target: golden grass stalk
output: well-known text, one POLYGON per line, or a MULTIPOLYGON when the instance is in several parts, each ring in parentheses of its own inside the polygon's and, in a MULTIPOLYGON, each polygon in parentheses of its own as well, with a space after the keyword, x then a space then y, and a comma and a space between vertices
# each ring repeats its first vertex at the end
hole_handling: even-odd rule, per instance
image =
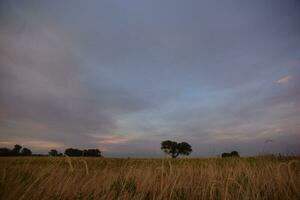
POLYGON ((177 176, 172 186, 171 191, 169 196, 169 200, 173 199, 172 198, 172 196, 175 186, 177 183, 179 176, 177 176))
POLYGON ((161 177, 160 190, 162 194, 163 188, 164 174, 164 159, 162 159, 161 170, 161 177))
POLYGON ((291 165, 298 162, 297 160, 293 160, 289 162, 288 161, 287 167, 288 165, 288 170, 290 181, 295 191, 295 193, 296 191, 298 195, 299 193, 299 192, 297 188, 295 183, 293 174, 291 166, 293 166, 291 165))
POLYGON ((169 169, 170 174, 173 174, 173 170, 172 167, 170 159, 169 161, 168 159, 169 169))
POLYGON ((3 173, 1 181, 3 184, 5 182, 6 174, 6 168, 4 168, 3 171, 3 173))
POLYGON ((38 177, 26 190, 23 194, 19 199, 20 200, 24 199, 25 196, 29 191, 41 178, 42 177, 38 177))
POLYGON ((70 169, 71 172, 75 171, 74 170, 71 159, 70 157, 66 155, 66 159, 69 165, 70 169))
POLYGON ((86 175, 89 175, 89 170, 87 162, 84 160, 78 160, 83 163, 84 163, 85 168, 86 172, 86 175))

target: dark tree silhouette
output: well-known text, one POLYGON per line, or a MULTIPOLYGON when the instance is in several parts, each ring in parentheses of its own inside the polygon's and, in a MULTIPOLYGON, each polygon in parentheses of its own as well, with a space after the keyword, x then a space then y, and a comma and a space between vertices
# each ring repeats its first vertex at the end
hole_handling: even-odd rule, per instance
POLYGON ((13 154, 12 150, 8 148, 0 148, 0 156, 12 156, 13 154))
POLYGON ((26 156, 31 156, 32 154, 31 150, 27 148, 23 148, 21 152, 21 155, 26 156))
POLYGON ((174 158, 178 156, 177 143, 177 142, 172 141, 168 140, 166 141, 161 142, 161 150, 162 150, 167 154, 171 155, 174 158))
POLYGON ((222 155, 222 158, 231 157, 239 157, 239 153, 237 151, 233 151, 230 153, 222 153, 221 157, 222 155))
POLYGON ((32 155, 32 153, 30 149, 26 148, 23 148, 22 150, 22 146, 17 144, 16 144, 13 149, 5 148, 0 148, 0 156, 28 156, 32 155))
POLYGON ((188 156, 192 151, 191 145, 189 145, 189 144, 185 142, 180 142, 182 143, 178 143, 178 148, 179 154, 183 155, 187 155, 188 156))
POLYGON ((65 150, 65 155, 70 156, 70 157, 73 156, 79 156, 96 157, 101 157, 101 151, 98 149, 92 149, 82 150, 84 151, 77 149, 69 148, 65 150))
POLYGON ((98 149, 88 149, 83 151, 83 156, 94 157, 101 157, 101 151, 98 149))
POLYGON ((180 155, 189 155, 192 151, 191 145, 185 142, 178 143, 174 141, 167 140, 162 142, 161 143, 161 150, 165 152, 165 153, 169 155, 173 158, 175 158, 180 155))
POLYGON ((21 151, 22 147, 23 146, 16 144, 13 149, 12 152, 13 150, 13 154, 17 155, 20 154, 20 149, 21 151))
POLYGON ((58 156, 58 151, 54 149, 53 149, 51 150, 50 150, 48 154, 51 156, 58 156))
POLYGON ((71 157, 74 156, 83 156, 83 151, 78 149, 77 149, 70 148, 66 149, 64 154, 71 157))
POLYGON ((222 153, 221 157, 222 155, 222 158, 229 157, 231 156, 230 153, 222 153))
POLYGON ((237 151, 233 151, 230 153, 231 157, 239 157, 239 153, 237 151))

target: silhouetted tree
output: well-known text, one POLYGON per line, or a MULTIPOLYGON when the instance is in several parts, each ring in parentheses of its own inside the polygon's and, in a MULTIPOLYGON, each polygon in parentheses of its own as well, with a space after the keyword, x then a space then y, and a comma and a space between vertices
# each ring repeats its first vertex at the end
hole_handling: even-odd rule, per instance
POLYGON ((65 155, 70 156, 79 156, 96 157, 101 157, 102 155, 101 156, 101 151, 98 149, 90 149, 82 150, 84 151, 77 149, 69 148, 65 150, 65 155))
POLYGON ((162 150, 167 154, 171 155, 174 158, 178 156, 177 142, 172 141, 169 140, 161 142, 161 150, 162 150))
POLYGON ((12 150, 8 148, 0 148, 0 156, 12 156, 13 154, 12 150))
POLYGON ((16 144, 13 149, 14 150, 12 150, 14 155, 19 155, 20 153, 21 148, 22 150, 22 146, 17 144, 16 144))
POLYGON ((98 149, 88 149, 83 151, 83 156, 94 157, 101 157, 101 151, 98 149))
POLYGON ((161 150, 162 150, 167 154, 168 154, 173 158, 175 158, 180 155, 189 155, 192 151, 191 145, 185 142, 178 143, 174 141, 167 140, 162 142, 161 143, 161 150))
POLYGON ((0 156, 23 156, 23 155, 27 156, 32 155, 32 153, 30 149, 26 148, 23 148, 22 150, 22 146, 17 144, 16 144, 12 150, 8 148, 0 148, 0 156))
POLYGON ((231 156, 230 153, 222 153, 221 157, 222 155, 222 158, 229 157, 231 156))
POLYGON ((83 151, 78 149, 77 149, 70 148, 66 149, 64 154, 71 157, 74 156, 83 156, 83 151))
POLYGON ((58 151, 54 149, 53 149, 51 150, 50 150, 48 154, 51 156, 58 156, 58 151))
POLYGON ((239 157, 239 153, 237 151, 233 151, 230 153, 231 157, 239 157))
POLYGON ((222 158, 229 157, 239 157, 239 153, 237 151, 233 151, 230 153, 222 153, 221 157, 222 155, 222 158))
POLYGON ((192 151, 191 145, 189 145, 189 144, 185 142, 180 142, 182 143, 178 143, 178 146, 179 154, 183 155, 187 155, 188 156, 192 151))
POLYGON ((32 154, 31 150, 27 148, 23 148, 21 152, 21 155, 26 156, 31 156, 32 154))

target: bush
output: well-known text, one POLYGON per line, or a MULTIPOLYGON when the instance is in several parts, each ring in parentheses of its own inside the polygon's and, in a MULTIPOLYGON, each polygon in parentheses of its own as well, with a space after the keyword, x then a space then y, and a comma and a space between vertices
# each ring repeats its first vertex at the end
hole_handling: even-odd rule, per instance
POLYGON ((230 153, 222 153, 221 156, 222 158, 231 157, 240 157, 238 152, 237 151, 233 151, 230 153))

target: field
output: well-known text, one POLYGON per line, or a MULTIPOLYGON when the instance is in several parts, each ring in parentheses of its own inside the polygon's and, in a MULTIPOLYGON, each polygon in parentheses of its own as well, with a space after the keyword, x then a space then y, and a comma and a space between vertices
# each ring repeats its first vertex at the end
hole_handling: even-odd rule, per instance
POLYGON ((300 157, 283 157, 268 156, 264 157, 234 158, 180 159, 136 159, 88 158, 48 157, 0 157, 0 198, 4 200, 27 199, 33 200, 50 199, 56 200, 61 199, 133 199, 235 199, 276 199, 281 200, 300 199, 300 157))

